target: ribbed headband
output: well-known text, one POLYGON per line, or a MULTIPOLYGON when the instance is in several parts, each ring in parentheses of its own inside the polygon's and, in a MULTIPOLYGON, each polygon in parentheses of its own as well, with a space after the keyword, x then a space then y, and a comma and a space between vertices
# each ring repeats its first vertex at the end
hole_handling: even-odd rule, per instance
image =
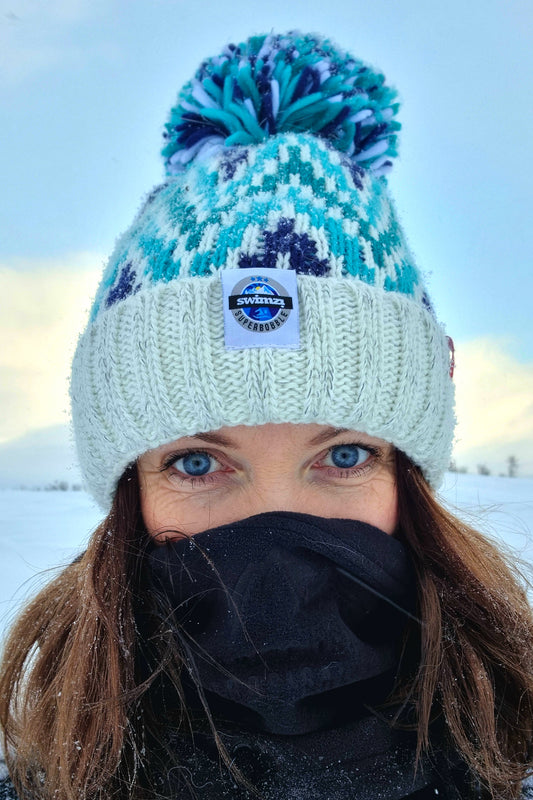
POLYGON ((384 85, 383 76, 318 37, 291 35, 256 37, 202 64, 193 81, 183 88, 166 129, 167 181, 152 191, 130 229, 119 239, 96 296, 87 329, 81 337, 74 358, 71 386, 73 418, 79 458, 90 491, 105 510, 109 508, 120 474, 144 452, 180 437, 234 425, 257 425, 270 422, 315 423, 355 429, 393 443, 419 465, 430 483, 438 484, 449 462, 454 424, 448 341, 436 319, 420 275, 407 246, 383 177, 396 151, 395 92, 384 85))

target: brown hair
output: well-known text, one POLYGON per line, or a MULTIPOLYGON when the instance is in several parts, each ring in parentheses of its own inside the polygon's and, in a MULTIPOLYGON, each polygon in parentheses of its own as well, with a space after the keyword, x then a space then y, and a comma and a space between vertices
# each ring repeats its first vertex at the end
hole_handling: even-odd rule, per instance
MULTIPOLYGON (((173 637, 165 636, 164 625, 152 634, 149 646, 136 631, 136 608, 143 607, 141 572, 147 536, 140 511, 136 468, 129 469, 120 481, 111 512, 95 532, 85 553, 37 596, 21 614, 6 643, 0 683, 0 718, 10 773, 20 795, 61 800, 148 797, 143 765, 145 737, 158 737, 157 722, 151 713, 151 687, 164 672, 181 700, 181 721, 187 725, 187 710, 181 696, 179 653, 173 637), (147 646, 156 655, 147 673, 138 669, 138 652, 147 646)), ((430 730, 436 719, 443 717, 450 741, 484 788, 487 797, 509 800, 520 796, 520 784, 531 766, 533 731, 533 619, 518 572, 494 544, 440 507, 420 472, 402 453, 396 454, 399 504, 399 534, 411 551, 418 579, 420 624, 405 644, 414 665, 401 690, 405 708, 414 709, 420 753, 430 747, 430 730)))

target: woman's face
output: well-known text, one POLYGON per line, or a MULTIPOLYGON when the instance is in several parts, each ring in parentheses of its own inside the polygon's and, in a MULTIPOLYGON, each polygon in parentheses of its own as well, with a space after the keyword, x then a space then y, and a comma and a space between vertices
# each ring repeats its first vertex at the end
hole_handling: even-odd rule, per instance
POLYGON ((384 441, 355 431, 314 424, 285 424, 226 427, 216 431, 182 438, 146 453, 138 461, 142 514, 149 534, 162 541, 182 535, 188 536, 260 513, 272 511, 300 512, 330 518, 352 519, 370 523, 391 535, 395 530, 398 516, 393 446, 384 441))

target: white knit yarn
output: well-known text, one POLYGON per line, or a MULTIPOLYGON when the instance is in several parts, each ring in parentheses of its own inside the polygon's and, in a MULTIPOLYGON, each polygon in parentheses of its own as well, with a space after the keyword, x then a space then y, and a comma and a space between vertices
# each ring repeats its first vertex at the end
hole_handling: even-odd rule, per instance
POLYGON ((422 468, 430 484, 437 486, 449 462, 454 424, 453 385, 449 375, 449 350, 444 332, 427 309, 403 294, 385 291, 350 278, 298 276, 302 345, 295 351, 264 349, 226 350, 224 341, 220 276, 182 278, 154 286, 114 305, 90 324, 80 339, 74 359, 71 384, 72 406, 80 461, 90 490, 104 510, 110 507, 117 482, 126 467, 146 451, 183 436, 239 424, 256 425, 270 422, 315 423, 351 428, 392 442, 422 468))

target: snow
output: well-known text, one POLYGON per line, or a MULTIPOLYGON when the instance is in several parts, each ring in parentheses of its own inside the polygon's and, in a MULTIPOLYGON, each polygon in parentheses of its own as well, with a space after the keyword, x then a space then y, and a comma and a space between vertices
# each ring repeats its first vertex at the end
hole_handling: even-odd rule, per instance
POLYGON ((79 491, 27 491, 7 489, 0 491, 0 638, 18 608, 48 582, 58 568, 68 564, 86 545, 91 533, 101 519, 102 513, 86 493, 79 491))
POLYGON ((29 431, 24 435, 15 439, 0 443, 0 488, 27 488, 43 486, 59 481, 65 481, 69 484, 81 484, 82 480, 80 471, 77 465, 72 431, 67 425, 58 425, 29 431))
POLYGON ((450 510, 489 537, 508 548, 531 569, 533 565, 533 478, 513 478, 447 473, 439 494, 443 502, 450 510))
MULTIPOLYGON (((101 519, 101 512, 86 493, 78 491, 25 491, 5 488, 0 493, 0 639, 20 605, 47 582, 58 567, 68 564, 85 546, 92 531, 101 519)), ((519 558, 533 565, 533 478, 509 478, 448 473, 441 494, 443 501, 477 528, 513 549, 519 558)))

